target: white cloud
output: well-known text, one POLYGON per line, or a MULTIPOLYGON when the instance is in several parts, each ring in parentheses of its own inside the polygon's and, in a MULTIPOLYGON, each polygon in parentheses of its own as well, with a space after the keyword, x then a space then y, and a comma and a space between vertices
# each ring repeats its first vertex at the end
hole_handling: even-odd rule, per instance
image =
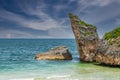
POLYGON ((78 3, 85 7, 85 8, 93 5, 94 7, 94 5, 97 6, 106 6, 114 2, 119 2, 116 0, 79 0, 78 3))
POLYGON ((115 21, 115 25, 119 26, 118 25, 120 26, 120 18, 117 18, 115 21))
POLYGON ((7 33, 9 34, 6 34, 6 38, 11 38, 11 34, 7 33))
POLYGON ((51 35, 52 36, 48 36, 46 35, 47 36, 43 35, 39 36, 39 35, 29 33, 24 31, 14 30, 3 30, 5 31, 0 31, 0 38, 56 38, 54 37, 51 35))
POLYGON ((66 9, 68 7, 66 3, 66 5, 59 4, 58 6, 58 4, 53 7, 56 12, 58 12, 62 10, 62 9, 66 9))
POLYGON ((105 6, 110 4, 116 0, 93 0, 92 2, 91 0, 91 5, 101 6, 105 6))
POLYGON ((61 29, 65 26, 63 25, 66 20, 66 18, 61 20, 62 19, 57 20, 53 18, 50 15, 49 17, 49 13, 46 13, 41 10, 44 9, 45 9, 45 4, 41 5, 43 6, 39 5, 36 5, 36 7, 32 7, 31 5, 27 4, 20 4, 19 6, 23 12, 27 14, 28 15, 34 15, 38 17, 39 18, 41 19, 36 19, 30 20, 29 18, 29 20, 23 16, 22 15, 16 14, 12 12, 2 9, 0 9, 0 17, 1 19, 16 23, 17 24, 23 27, 30 28, 36 30, 41 30, 48 31, 49 35, 50 36, 45 35, 47 36, 39 36, 31 34, 30 34, 27 32, 23 32, 15 30, 13 31, 10 30, 5 32, 1 32, 1 35, 0 36, 3 37, 7 38, 20 37, 18 38, 22 37, 25 38, 23 37, 28 37, 29 39, 29 37, 33 38, 31 37, 40 38, 46 38, 44 37, 51 38, 59 37, 60 36, 61 38, 66 36, 66 38, 73 36, 72 32, 70 35, 69 32, 69 31, 63 29, 61 29))
POLYGON ((37 20, 30 20, 26 19, 22 16, 8 11, 4 10, 0 10, 0 15, 1 13, 0 18, 14 22, 15 22, 20 25, 24 27, 33 28, 31 29, 40 30, 47 30, 51 28, 54 28, 60 26, 58 27, 63 26, 59 24, 61 23, 59 23, 55 20, 50 17, 46 14, 44 12, 44 16, 38 16, 41 17, 43 21, 37 20))
POLYGON ((74 38, 74 36, 72 32, 68 32, 66 29, 62 28, 53 28, 49 30, 48 31, 49 35, 54 37, 61 38, 74 38))
POLYGON ((34 20, 29 20, 22 16, 6 10, 2 9, 0 9, 0 18, 14 22, 15 22, 23 27, 26 27, 31 28, 37 30, 47 30, 53 28, 61 27, 64 25, 62 25, 64 20, 57 20, 53 19, 50 15, 49 17, 49 14, 42 11, 42 9, 45 9, 46 7, 44 3, 43 2, 41 6, 41 3, 38 2, 36 6, 34 7, 28 4, 24 4, 23 2, 23 4, 19 4, 19 6, 23 12, 24 12, 29 15, 34 15, 38 17, 39 19, 40 17, 40 21, 38 18, 38 20, 34 19, 36 20, 32 19, 34 20))
MULTIPOLYGON (((30 34, 27 32, 23 32, 23 34, 22 33, 22 32, 17 31, 13 33, 11 32, 7 34, 6 33, 6 37, 14 37, 16 36, 12 34, 18 34, 18 33, 22 35, 25 34, 25 36, 32 37, 34 36, 39 38, 40 37, 51 37, 49 38, 56 37, 73 37, 73 33, 63 28, 65 26, 64 23, 66 22, 66 18, 57 20, 55 19, 46 12, 43 11, 47 8, 48 8, 47 4, 45 4, 42 2, 38 0, 38 1, 34 6, 28 3, 28 5, 26 2, 21 4, 22 3, 18 4, 20 3, 17 4, 22 11, 23 12, 29 16, 33 15, 40 19, 28 19, 21 15, 17 14, 14 13, 3 9, 0 9, 0 21, 2 21, 2 19, 7 20, 11 22, 14 22, 19 25, 23 27, 30 28, 36 30, 41 30, 48 31, 49 35, 50 36, 39 36, 31 34, 30 34)), ((82 11, 86 12, 88 11, 90 12, 88 13, 83 16, 85 20, 91 23, 97 24, 98 23, 104 21, 110 20, 110 19, 115 17, 119 15, 120 13, 119 7, 109 6, 113 3, 120 3, 120 0, 70 0, 66 5, 58 4, 59 5, 54 5, 54 9, 57 11, 60 11, 66 8, 69 8, 69 4, 75 1, 77 1, 78 5, 78 8, 74 9, 77 11, 82 11), (92 6, 97 7, 89 11, 89 9, 88 10, 86 9, 90 7, 92 6), (96 9, 96 8, 100 8, 101 9, 96 9), (108 6, 110 7, 107 7, 108 6), (95 9, 97 10, 94 10, 95 9)), ((120 19, 116 20, 116 24, 119 24, 119 20, 120 19)), ((76 13, 79 14, 79 12, 76 13)), ((73 12, 75 12, 74 10, 73 12)))
POLYGON ((119 8, 120 7, 114 6, 110 6, 107 8, 103 8, 100 10, 96 10, 86 15, 86 17, 88 21, 93 23, 96 24, 98 23, 107 21, 113 19, 118 16, 119 16, 120 13, 119 8))
POLYGON ((98 7, 96 6, 103 7, 107 6, 113 3, 120 3, 120 0, 77 0, 78 6, 79 7, 75 10, 79 10, 81 12, 85 12, 86 11, 87 13, 87 10, 84 9, 87 9, 89 7, 94 6, 98 7))
POLYGON ((0 31, 0 38, 25 38, 27 35, 27 38, 35 36, 26 32, 15 30, 3 30, 5 31, 0 31))
POLYGON ((10 21, 19 22, 21 24, 22 21, 24 21, 24 18, 21 16, 8 11, 3 9, 0 9, 0 17, 1 19, 10 21))
POLYGON ((74 38, 73 33, 68 32, 64 29, 58 28, 60 29, 55 28, 53 29, 48 30, 49 35, 40 35, 42 36, 38 35, 29 33, 24 31, 14 30, 8 30, 0 31, 0 38, 74 38))

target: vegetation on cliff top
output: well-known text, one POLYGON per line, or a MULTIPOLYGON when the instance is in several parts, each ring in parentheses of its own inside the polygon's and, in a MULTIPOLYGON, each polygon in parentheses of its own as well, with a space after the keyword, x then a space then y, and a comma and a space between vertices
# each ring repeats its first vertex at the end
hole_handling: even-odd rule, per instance
POLYGON ((70 13, 68 14, 71 19, 73 16, 73 15, 74 14, 70 13))
POLYGON ((72 15, 74 14, 70 13, 68 14, 70 18, 74 17, 78 19, 80 18, 76 15, 72 15))
POLYGON ((120 35, 120 27, 119 27, 115 29, 110 32, 106 33, 105 34, 103 38, 106 40, 107 40, 119 37, 120 35))
MULTIPOLYGON (((80 23, 77 22, 78 25, 86 26, 89 27, 96 28, 96 26, 94 26, 91 24, 89 24, 83 21, 78 22, 80 23)), ((69 17, 72 18, 80 19, 79 18, 79 17, 75 15, 74 15, 71 13, 69 13, 69 17)))
POLYGON ((84 21, 80 21, 79 24, 80 25, 86 26, 89 27, 96 28, 96 26, 94 26, 91 24, 85 23, 84 21))

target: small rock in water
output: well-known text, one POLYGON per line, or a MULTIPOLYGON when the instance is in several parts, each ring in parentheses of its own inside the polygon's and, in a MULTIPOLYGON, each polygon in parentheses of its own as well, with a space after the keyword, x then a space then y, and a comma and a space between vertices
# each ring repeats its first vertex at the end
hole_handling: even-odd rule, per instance
POLYGON ((41 53, 35 55, 35 59, 40 60, 71 60, 72 59, 72 55, 71 54, 66 46, 60 46, 53 48, 47 52, 41 53))

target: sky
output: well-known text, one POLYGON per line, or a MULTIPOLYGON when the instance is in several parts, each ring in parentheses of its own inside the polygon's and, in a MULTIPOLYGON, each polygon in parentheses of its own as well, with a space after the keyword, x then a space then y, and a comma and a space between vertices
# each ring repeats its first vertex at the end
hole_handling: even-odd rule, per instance
POLYGON ((107 32, 119 26, 120 26, 120 0, 0 0, 0 38, 74 38, 74 36, 71 28, 70 21, 68 15, 68 13, 72 13, 79 16, 81 20, 87 21, 86 22, 94 25, 97 26, 97 30, 100 38, 107 32))

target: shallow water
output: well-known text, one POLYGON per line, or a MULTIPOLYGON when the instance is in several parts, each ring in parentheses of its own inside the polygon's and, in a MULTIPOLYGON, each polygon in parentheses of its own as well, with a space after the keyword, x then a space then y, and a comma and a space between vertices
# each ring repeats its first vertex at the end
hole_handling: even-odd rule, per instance
POLYGON ((120 80, 120 68, 107 67, 93 64, 85 63, 81 63, 79 60, 78 54, 76 46, 75 41, 74 39, 1 39, 0 42, 0 80, 120 80), (59 60, 54 61, 42 60, 39 61, 34 59, 34 56, 36 53, 48 51, 49 49, 60 45, 66 45, 69 49, 73 56, 73 60, 69 60, 63 61, 65 60, 59 61, 59 60))

